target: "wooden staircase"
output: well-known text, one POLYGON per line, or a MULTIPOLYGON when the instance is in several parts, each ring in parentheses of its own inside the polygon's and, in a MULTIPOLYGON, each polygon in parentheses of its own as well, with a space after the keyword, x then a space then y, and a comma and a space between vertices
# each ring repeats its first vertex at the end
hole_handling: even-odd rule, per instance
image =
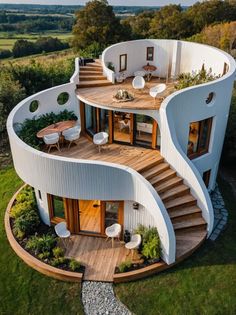
POLYGON ((207 230, 206 232, 207 225, 202 216, 202 211, 197 205, 197 200, 192 195, 188 186, 183 182, 183 178, 179 177, 169 164, 165 162, 163 157, 161 157, 137 170, 142 176, 150 182, 161 198, 167 210, 172 223, 176 237, 176 261, 179 261, 190 255, 194 250, 198 248, 205 239, 207 235, 207 230))
POLYGON ((97 60, 93 63, 87 63, 86 66, 80 66, 79 79, 79 83, 76 88, 85 88, 98 87, 112 85, 112 83, 106 79, 106 78, 103 74, 103 72, 101 64, 99 60, 97 60))

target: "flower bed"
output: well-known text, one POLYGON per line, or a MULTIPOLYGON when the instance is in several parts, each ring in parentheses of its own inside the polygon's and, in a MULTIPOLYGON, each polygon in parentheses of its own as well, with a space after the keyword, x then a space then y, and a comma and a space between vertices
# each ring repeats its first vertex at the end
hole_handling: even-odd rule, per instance
POLYGON ((22 248, 28 252, 28 253, 44 263, 49 265, 66 271, 84 273, 85 267, 81 265, 79 261, 65 257, 64 249, 59 246, 59 239, 56 235, 53 228, 46 225, 39 218, 37 206, 33 190, 30 186, 25 186, 18 194, 10 211, 10 223, 11 229, 16 240, 22 248))

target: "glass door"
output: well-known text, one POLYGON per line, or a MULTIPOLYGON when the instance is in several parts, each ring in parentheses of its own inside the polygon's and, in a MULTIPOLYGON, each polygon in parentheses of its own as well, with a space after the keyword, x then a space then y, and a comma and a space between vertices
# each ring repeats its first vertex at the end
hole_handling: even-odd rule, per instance
POLYGON ((135 144, 143 146, 152 147, 153 137, 153 118, 143 115, 137 114, 135 115, 134 130, 134 140, 135 144))
POLYGON ((86 131, 88 134, 93 136, 97 131, 97 108, 89 105, 87 104, 85 104, 85 127, 86 131))
POLYGON ((102 201, 102 208, 103 218, 103 222, 102 227, 103 225, 103 233, 105 233, 105 229, 115 223, 117 223, 121 224, 122 227, 123 225, 123 214, 124 202, 122 201, 102 201))
POLYGON ((132 144, 132 131, 133 119, 133 115, 129 113, 117 112, 117 111, 113 113, 113 138, 115 142, 120 142, 130 144, 132 144))

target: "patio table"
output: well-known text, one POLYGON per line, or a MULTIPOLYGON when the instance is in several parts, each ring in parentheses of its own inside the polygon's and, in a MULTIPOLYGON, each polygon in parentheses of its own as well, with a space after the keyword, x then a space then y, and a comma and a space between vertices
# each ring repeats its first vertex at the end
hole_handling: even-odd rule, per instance
POLYGON ((47 135, 54 133, 61 133, 65 130, 74 127, 76 125, 76 121, 74 120, 67 120, 69 121, 64 121, 58 122, 54 124, 48 126, 44 128, 37 133, 37 137, 39 138, 43 138, 46 134, 47 135))
POLYGON ((143 66, 143 69, 146 71, 147 75, 147 81, 150 81, 152 75, 152 71, 153 72, 157 69, 156 66, 147 64, 148 65, 143 66))

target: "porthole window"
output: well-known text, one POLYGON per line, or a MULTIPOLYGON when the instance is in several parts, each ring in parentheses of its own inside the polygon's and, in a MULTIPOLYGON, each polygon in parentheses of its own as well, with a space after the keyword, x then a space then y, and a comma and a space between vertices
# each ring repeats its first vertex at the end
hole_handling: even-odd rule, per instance
POLYGON ((210 92, 207 98, 206 99, 206 104, 209 104, 213 101, 215 97, 215 93, 214 92, 210 92))
POLYGON ((39 102, 36 100, 35 100, 31 102, 29 108, 30 112, 32 112, 32 113, 36 111, 37 111, 37 110, 39 106, 39 102))
POLYGON ((69 94, 67 92, 63 92, 60 94, 59 95, 57 99, 58 104, 60 105, 64 105, 68 102, 69 98, 69 94))

